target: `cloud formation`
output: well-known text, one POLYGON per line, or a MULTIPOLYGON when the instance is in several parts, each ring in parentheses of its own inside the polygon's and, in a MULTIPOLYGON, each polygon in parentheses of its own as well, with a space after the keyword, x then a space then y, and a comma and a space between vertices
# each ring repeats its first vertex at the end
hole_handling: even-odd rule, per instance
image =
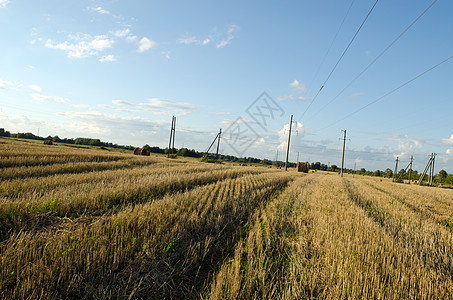
POLYGON ((138 46, 139 46, 137 52, 141 53, 149 50, 154 47, 155 47, 156 43, 155 41, 151 40, 146 37, 144 37, 139 41, 138 46))
POLYGON ((117 60, 116 57, 110 54, 102 56, 99 60, 99 62, 113 62, 117 60))
MULTIPOLYGON (((279 141, 280 139, 280 145, 276 148, 279 150, 285 150, 287 146, 288 135, 289 133, 290 125, 289 123, 284 125, 282 129, 278 131, 279 141)), ((292 129, 291 127, 292 134, 298 133, 297 134, 297 135, 303 137, 305 133, 305 128, 302 123, 298 122, 293 122, 292 129)))
POLYGON ((302 93, 306 91, 306 89, 305 85, 301 83, 297 80, 295 79, 294 81, 289 84, 289 86, 293 91, 294 92, 298 93, 302 93))
POLYGON ((65 103, 70 101, 69 99, 57 96, 51 96, 35 93, 30 94, 30 96, 35 100, 39 102, 43 102, 52 101, 59 103, 65 103))
POLYGON ((231 43, 235 36, 235 33, 240 30, 239 26, 235 25, 230 25, 225 33, 221 34, 217 33, 215 29, 213 33, 201 38, 195 36, 187 34, 185 36, 178 39, 177 40, 178 43, 188 45, 197 45, 206 46, 214 43, 216 48, 222 48, 226 46, 231 43))
POLYGON ((10 89, 19 88, 23 86, 23 84, 21 84, 11 81, 0 78, 0 89, 10 89))
POLYGON ((56 49, 64 51, 69 58, 85 58, 91 56, 95 56, 104 51, 113 47, 114 43, 114 40, 105 35, 101 35, 93 36, 86 34, 78 34, 74 36, 68 36, 75 42, 66 41, 62 43, 58 43, 54 44, 50 39, 45 43, 45 47, 52 49, 56 49))
POLYGON ((235 36, 235 33, 239 31, 240 30, 239 26, 235 25, 230 25, 228 28, 227 33, 227 37, 218 43, 216 44, 216 48, 222 48, 226 46, 231 43, 231 42, 235 36))
POLYGON ((300 82, 296 79, 287 85, 292 89, 292 93, 299 94, 299 96, 295 96, 291 94, 277 97, 278 102, 279 101, 289 101, 293 102, 297 101, 304 102, 308 100, 308 98, 301 95, 302 94, 307 91, 305 85, 300 82))
POLYGON ((451 138, 446 139, 442 139, 442 142, 445 144, 449 145, 453 145, 453 134, 449 137, 451 138))
POLYGON ((0 8, 6 7, 9 2, 9 0, 0 0, 0 8))
POLYGON ((111 14, 110 12, 104 9, 100 6, 96 7, 89 7, 89 10, 96 12, 100 14, 111 14))
POLYGON ((37 85, 33 84, 28 86, 31 90, 38 92, 41 92, 42 90, 42 88, 37 85))
POLYGON ((301 96, 285 95, 286 96, 281 96, 277 97, 277 100, 280 101, 290 101, 294 102, 299 101, 304 102, 308 100, 308 98, 301 96))
POLYGON ((146 111, 151 112, 157 114, 170 114, 176 111, 181 115, 188 115, 197 107, 193 104, 184 102, 176 102, 168 100, 157 98, 151 98, 146 100, 146 102, 138 103, 133 103, 121 100, 113 100, 112 103, 122 108, 127 108, 130 112, 141 111, 146 111))

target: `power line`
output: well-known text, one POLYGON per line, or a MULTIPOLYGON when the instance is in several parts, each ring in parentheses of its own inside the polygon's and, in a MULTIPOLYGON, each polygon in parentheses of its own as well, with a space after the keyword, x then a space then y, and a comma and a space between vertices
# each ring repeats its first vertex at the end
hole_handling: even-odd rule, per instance
POLYGON ((368 18, 377 4, 379 0, 376 0, 374 4, 363 21, 351 40, 336 63, 324 82, 321 87, 304 112, 301 117, 302 118, 306 113, 318 96, 322 89, 323 89, 327 82, 330 78, 342 59, 348 50, 354 40, 358 34, 368 18))
POLYGON ((453 56, 451 56, 437 64, 418 75, 406 82, 388 92, 382 96, 371 102, 353 112, 338 120, 319 130, 317 131, 321 131, 330 127, 350 117, 355 114, 376 103, 380 101, 384 98, 392 94, 403 87, 414 81, 420 77, 431 71, 441 65, 450 60, 453 56))
POLYGON ((344 88, 331 100, 313 115, 312 116, 312 117, 316 116, 320 112, 328 106, 333 102, 347 89, 359 78, 388 50, 414 25, 438 0, 434 0, 417 18, 412 21, 410 25, 403 30, 382 52, 366 67, 344 88))
POLYGON ((312 84, 318 75, 320 70, 324 64, 324 63, 334 44, 346 20, 353 5, 355 1, 356 0, 352 0, 352 1, 336 33, 330 45, 321 62, 309 86, 311 87, 312 84))

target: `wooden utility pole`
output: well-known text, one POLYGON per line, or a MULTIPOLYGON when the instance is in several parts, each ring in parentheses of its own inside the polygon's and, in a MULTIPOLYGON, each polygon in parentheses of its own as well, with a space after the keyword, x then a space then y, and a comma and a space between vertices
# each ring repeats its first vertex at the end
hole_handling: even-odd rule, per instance
POLYGON ((395 181, 397 173, 398 162, 398 158, 397 156, 396 161, 393 177, 392 182, 396 182, 395 181))
POLYGON ((174 116, 172 116, 172 121, 171 126, 170 137, 168 150, 167 157, 170 157, 170 151, 172 152, 171 148, 172 146, 172 140, 174 145, 173 131, 174 133, 174 125, 175 121, 176 121, 174 116))
POLYGON ((346 130, 344 130, 343 144, 342 159, 340 174, 340 177, 343 177, 344 159, 345 153, 345 148, 346 134, 346 130))
POLYGON ((429 160, 426 166, 417 183, 418 183, 420 186, 422 182, 428 170, 429 170, 430 173, 429 174, 430 177, 428 181, 429 186, 432 182, 431 178, 431 174, 433 174, 434 170, 434 159, 435 155, 433 152, 430 156, 429 160))
POLYGON ((430 185, 430 187, 433 183, 434 173, 434 169, 435 155, 437 154, 433 153, 431 155, 431 161, 429 173, 429 180, 428 185, 430 185))
POLYGON ((221 134, 222 130, 221 128, 218 134, 217 147, 216 154, 216 158, 218 158, 219 149, 221 134))
POLYGON ((299 152, 297 152, 297 164, 299 161, 299 152))
POLYGON ((413 160, 413 156, 411 155, 410 163, 409 167, 410 165, 409 170, 409 175, 408 173, 409 177, 409 184, 411 184, 411 178, 412 168, 413 160))
POLYGON ((291 133, 292 127, 292 123, 293 115, 291 115, 290 122, 289 132, 288 137, 287 150, 286 154, 285 171, 287 171, 288 161, 289 154, 290 142, 291 133))
POLYGON ((175 140, 175 136, 176 122, 176 117, 174 117, 173 127, 172 146, 172 153, 173 155, 173 151, 175 148, 174 144, 175 140))

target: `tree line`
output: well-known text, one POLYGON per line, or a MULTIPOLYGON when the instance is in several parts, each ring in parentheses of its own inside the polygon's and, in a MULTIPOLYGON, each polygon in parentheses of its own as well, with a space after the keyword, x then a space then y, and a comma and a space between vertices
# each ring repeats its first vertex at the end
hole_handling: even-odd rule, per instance
MULTIPOLYGON (((134 146, 119 145, 108 142, 103 142, 99 139, 87 138, 77 137, 79 138, 61 138, 57 136, 53 136, 43 137, 37 136, 32 133, 11 133, 0 127, 0 137, 7 137, 28 139, 37 140, 49 140, 55 143, 62 143, 78 145, 85 145, 103 147, 107 147, 128 150, 134 150, 134 146)), ((218 160, 249 164, 259 164, 269 166, 284 167, 285 162, 281 161, 273 161, 266 159, 262 159, 251 157, 238 157, 231 155, 226 155, 218 154, 218 160)), ((393 172, 389 167, 384 171, 379 170, 371 171, 362 168, 358 170, 349 169, 345 168, 342 172, 351 174, 373 176, 389 178, 393 178, 393 172)), ((174 149, 169 152, 177 156, 186 157, 216 159, 215 155, 186 148, 174 149)), ((438 174, 434 176, 434 183, 441 184, 453 185, 453 174, 449 174, 444 170, 440 170, 438 174)), ((329 166, 320 162, 312 162, 309 169, 335 172, 339 172, 339 167, 334 164, 329 166)), ((144 148, 152 153, 161 154, 168 154, 169 148, 161 148, 157 146, 150 146, 147 144, 141 148, 144 148)), ((409 174, 402 168, 396 176, 397 181, 409 180, 409 174)), ((413 169, 410 180, 418 180, 421 174, 413 169)), ((298 165, 289 161, 288 166, 293 168, 298 165)), ((427 180, 427 175, 424 179, 427 180)))

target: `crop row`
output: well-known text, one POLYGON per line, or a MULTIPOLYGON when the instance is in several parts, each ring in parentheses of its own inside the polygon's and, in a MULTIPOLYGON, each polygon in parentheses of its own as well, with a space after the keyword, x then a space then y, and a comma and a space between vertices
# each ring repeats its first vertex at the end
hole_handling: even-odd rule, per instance
POLYGON ((254 215, 254 221, 248 234, 236 244, 234 254, 224 262, 211 284, 208 295, 212 299, 313 299, 349 299, 353 298, 378 299, 398 299, 421 298, 451 299, 453 295, 450 258, 452 241, 449 233, 441 226, 429 218, 421 216, 397 201, 393 201, 385 194, 358 179, 353 180, 318 174, 311 174, 297 180, 283 193, 254 215))
POLYGON ((232 178, 198 187, 186 192, 166 195, 161 200, 125 206, 121 211, 110 216, 103 216, 90 223, 75 220, 62 225, 60 229, 46 232, 18 232, 1 244, 0 275, 0 288, 3 298, 76 298, 82 295, 89 298, 118 297, 146 297, 167 298, 195 297, 207 284, 214 269, 232 252, 232 247, 244 233, 248 220, 255 210, 285 187, 290 180, 289 175, 278 173, 266 173, 232 178))

